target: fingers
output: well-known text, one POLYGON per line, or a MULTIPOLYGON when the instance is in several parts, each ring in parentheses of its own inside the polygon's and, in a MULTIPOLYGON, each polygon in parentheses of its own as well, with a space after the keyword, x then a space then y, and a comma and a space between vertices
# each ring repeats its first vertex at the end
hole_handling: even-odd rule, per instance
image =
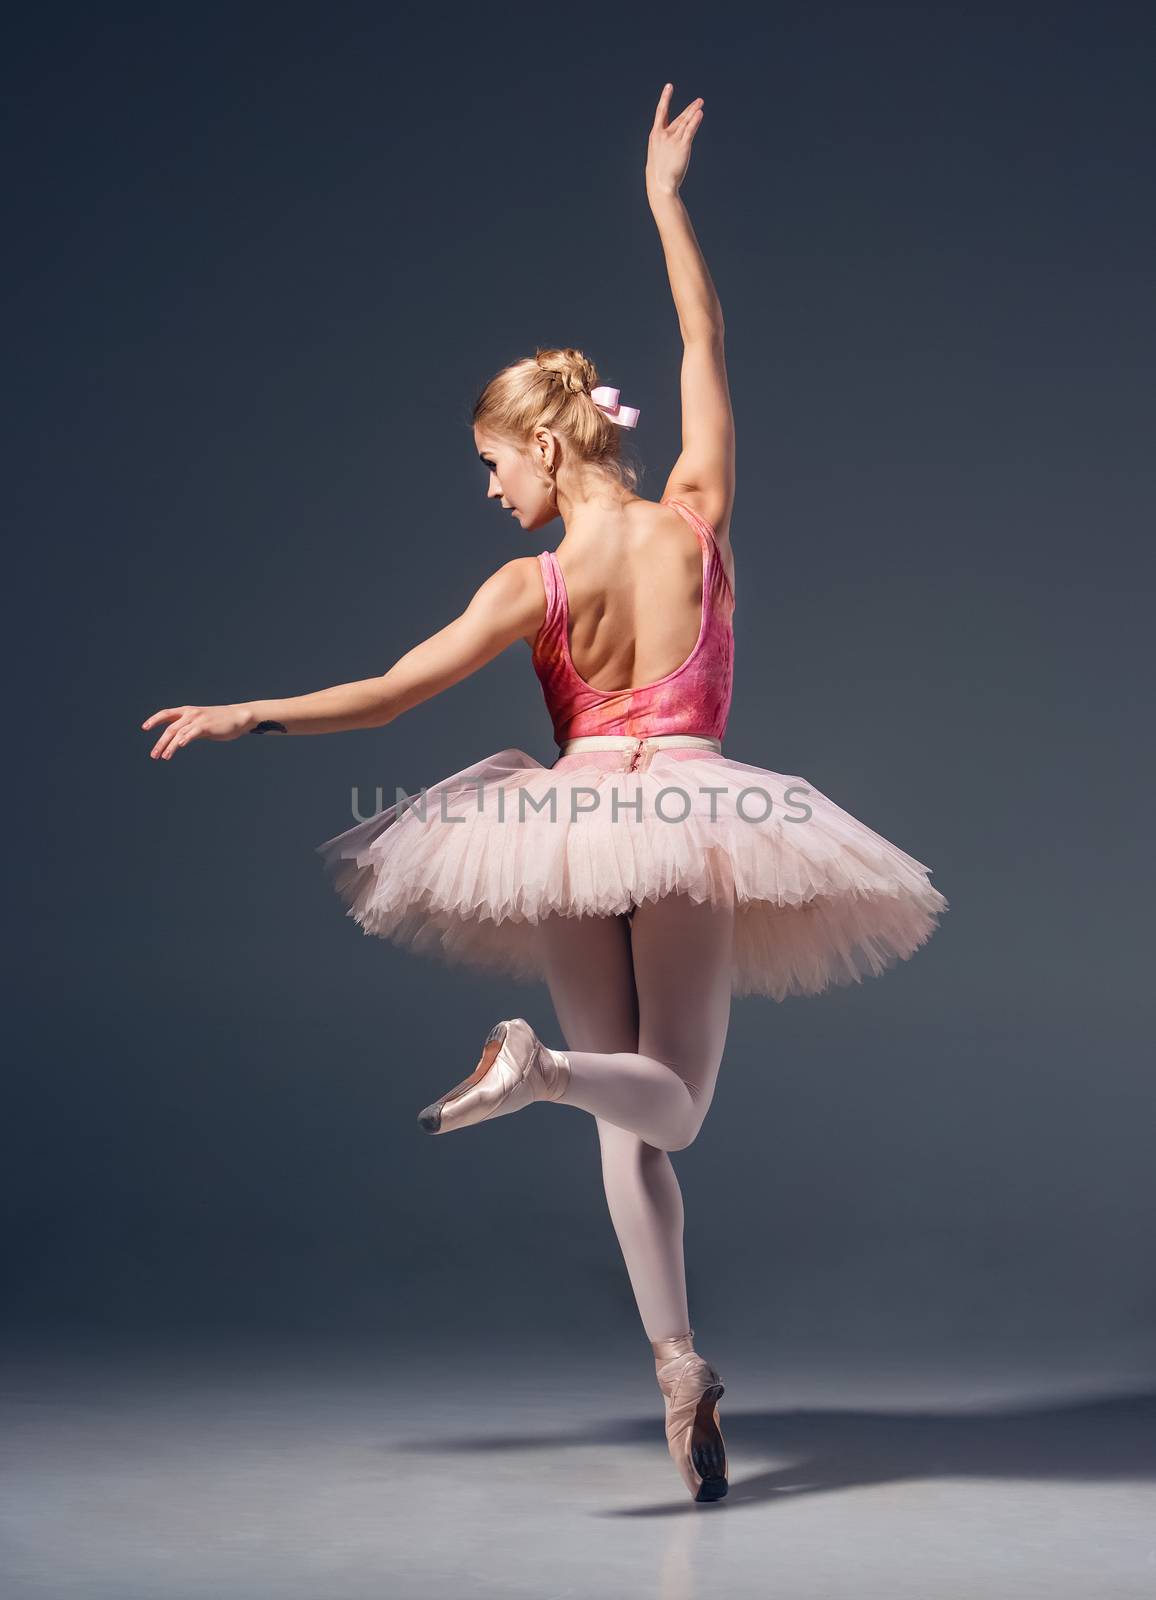
POLYGON ((187 713, 187 708, 166 708, 156 711, 141 724, 142 730, 149 730, 158 723, 167 719, 174 719, 150 752, 150 756, 155 760, 162 755, 166 746, 181 726, 181 722, 187 713))
POLYGON ((682 132, 693 124, 697 125, 697 121, 701 119, 704 102, 700 97, 687 106, 669 125, 668 132, 682 132))
POLYGON ((199 728, 192 715, 177 712, 175 721, 167 728, 150 753, 151 758, 169 760, 176 749, 181 748, 199 735, 199 728))
POLYGON ((666 119, 673 91, 673 84, 667 83, 663 88, 658 101, 652 131, 664 131, 670 133, 681 133, 690 128, 696 127, 702 117, 704 102, 702 96, 693 101, 676 117, 668 123, 666 119))
POLYGON ((150 753, 152 759, 170 759, 174 745, 180 738, 185 726, 183 719, 179 719, 168 727, 154 746, 150 753))
POLYGON ((665 127, 666 114, 674 87, 668 82, 663 88, 658 101, 653 126, 656 131, 665 127))

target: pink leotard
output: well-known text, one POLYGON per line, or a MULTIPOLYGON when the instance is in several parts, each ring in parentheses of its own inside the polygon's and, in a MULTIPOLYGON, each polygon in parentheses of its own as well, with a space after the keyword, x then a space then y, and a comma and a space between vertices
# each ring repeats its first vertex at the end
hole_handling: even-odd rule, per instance
POLYGON ((688 506, 674 498, 663 501, 680 511, 699 535, 703 555, 702 614, 698 641, 688 658, 671 673, 649 685, 615 691, 600 691, 585 682, 576 672, 569 650, 569 603, 564 579, 553 551, 539 552, 547 602, 545 619, 533 645, 532 661, 542 686, 558 746, 575 737, 612 734, 640 737, 658 734, 693 733, 723 738, 732 696, 734 646, 732 620, 735 600, 712 527, 688 506))

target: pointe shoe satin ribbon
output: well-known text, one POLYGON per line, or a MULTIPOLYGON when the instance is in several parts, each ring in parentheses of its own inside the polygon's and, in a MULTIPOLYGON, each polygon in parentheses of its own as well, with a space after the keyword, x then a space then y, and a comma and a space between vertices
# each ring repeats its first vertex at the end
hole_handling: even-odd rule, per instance
POLYGON ((698 1502, 721 1500, 727 1492, 727 1457, 716 1403, 725 1387, 717 1370, 694 1351, 692 1331, 651 1342, 656 1364, 656 1377, 666 1405, 666 1433, 669 1451, 693 1499, 698 1502))
POLYGON ((442 1133, 515 1111, 537 1099, 558 1100, 565 1092, 571 1076, 567 1055, 544 1046, 526 1019, 518 1018, 499 1021, 487 1036, 480 1059, 472 1074, 418 1114, 421 1126, 431 1134, 442 1133))

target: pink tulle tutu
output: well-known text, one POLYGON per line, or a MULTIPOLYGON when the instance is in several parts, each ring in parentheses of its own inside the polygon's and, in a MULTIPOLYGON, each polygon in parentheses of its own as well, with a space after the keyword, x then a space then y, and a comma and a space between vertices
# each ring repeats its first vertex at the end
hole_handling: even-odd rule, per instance
POLYGON ((420 953, 529 981, 545 979, 536 925, 552 913, 586 917, 620 914, 672 892, 735 907, 732 993, 782 999, 877 975, 927 942, 949 901, 929 882, 929 869, 843 810, 804 779, 763 769, 702 748, 654 748, 641 770, 625 770, 621 752, 589 749, 563 755, 549 768, 516 747, 493 753, 316 847, 335 889, 362 930, 420 953))

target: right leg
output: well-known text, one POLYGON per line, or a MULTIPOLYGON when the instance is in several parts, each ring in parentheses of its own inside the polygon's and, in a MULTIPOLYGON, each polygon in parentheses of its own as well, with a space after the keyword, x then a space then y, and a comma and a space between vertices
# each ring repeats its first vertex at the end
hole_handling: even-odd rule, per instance
POLYGON ((727 1457, 716 1404, 724 1389, 717 1370, 695 1351, 686 1298, 682 1196, 666 1149, 685 1147, 697 1133, 714 1093, 730 1017, 734 911, 673 894, 637 907, 630 930, 620 927, 625 919, 553 919, 543 928, 548 980, 566 1040, 570 1084, 561 1101, 588 1109, 598 1121, 607 1196, 654 1358, 656 1377, 665 1400, 667 1441, 673 1458, 694 1500, 716 1500, 727 1493, 727 1457), (653 1126, 666 1144, 658 1149, 640 1135, 653 1126), (629 952, 631 983, 624 980, 623 947, 629 952), (635 1018, 639 1037, 633 1050, 627 1044, 635 1018))
MULTIPOLYGON (((668 1153, 625 1128, 595 1115, 600 1146, 602 1178, 608 1208, 646 1335, 651 1341, 688 1324, 683 1251, 684 1213, 680 1186, 668 1153)), ((634 1054, 638 1046, 638 1004, 634 982, 630 929, 626 918, 554 918, 543 924, 551 997, 564 1040, 570 1050, 634 1054)))
POLYGON ((636 909, 632 926, 623 918, 549 918, 542 925, 548 984, 566 1043, 571 1082, 560 1103, 576 1105, 596 1116, 607 1200, 648 1337, 653 1340, 688 1326, 683 1243, 682 1195, 667 1151, 690 1144, 709 1107, 717 1077, 730 1015, 733 915, 729 909, 700 905, 683 896, 669 896, 636 909))

